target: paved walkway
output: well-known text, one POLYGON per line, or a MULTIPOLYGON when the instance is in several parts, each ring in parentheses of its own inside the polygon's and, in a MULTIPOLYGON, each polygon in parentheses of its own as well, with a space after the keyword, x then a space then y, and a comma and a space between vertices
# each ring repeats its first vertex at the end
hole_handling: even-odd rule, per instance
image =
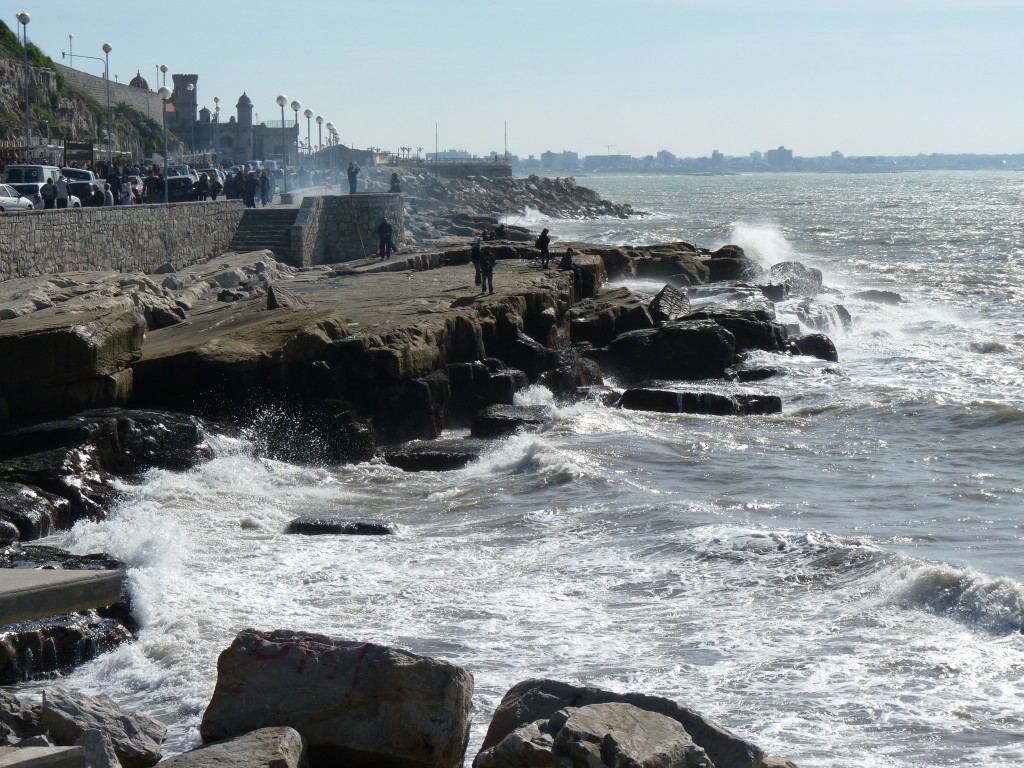
POLYGON ((0 626, 21 621, 45 618, 71 612, 111 605, 121 598, 123 575, 120 570, 88 571, 37 569, 0 569, 0 626))

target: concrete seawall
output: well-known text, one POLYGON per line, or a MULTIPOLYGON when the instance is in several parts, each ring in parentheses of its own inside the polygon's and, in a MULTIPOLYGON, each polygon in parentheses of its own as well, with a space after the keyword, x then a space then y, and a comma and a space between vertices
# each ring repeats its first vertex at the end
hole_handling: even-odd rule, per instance
POLYGON ((162 205, 140 205, 42 211, 0 216, 0 280, 77 271, 152 272, 165 262, 178 269, 203 262, 226 251, 237 228, 244 209, 240 200, 162 205))

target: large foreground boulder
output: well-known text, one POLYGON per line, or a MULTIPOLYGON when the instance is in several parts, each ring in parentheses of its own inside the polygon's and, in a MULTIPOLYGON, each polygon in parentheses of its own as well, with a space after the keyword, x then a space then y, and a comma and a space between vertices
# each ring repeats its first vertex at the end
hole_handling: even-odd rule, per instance
POLYGON ((696 744, 703 749, 716 768, 750 768, 759 764, 764 755, 761 749, 694 711, 681 706, 670 699, 636 693, 622 694, 595 688, 579 686, 552 680, 532 679, 516 684, 507 692, 496 710, 482 744, 480 754, 494 747, 515 730, 525 725, 550 718, 560 709, 615 702, 631 704, 641 709, 662 714, 680 723, 696 744))
POLYGON ((58 684, 43 691, 42 723, 58 746, 73 746, 87 730, 94 729, 108 735, 122 768, 147 768, 157 763, 161 753, 161 745, 168 731, 163 724, 144 714, 124 709, 108 696, 90 696, 58 684))
POLYGON ((335 639, 320 635, 282 630, 267 632, 244 629, 218 659, 218 682, 199 729, 204 742, 219 740, 264 727, 290 725, 308 741, 310 766, 361 765, 394 765, 409 768, 457 768, 462 762, 469 732, 473 679, 469 672, 450 663, 383 646, 335 639))
POLYGON ((305 768, 308 764, 306 742, 297 730, 285 726, 258 729, 252 732, 204 746, 175 756, 161 762, 163 768, 305 768))
POLYGON ((672 718, 624 703, 609 703, 567 708, 554 713, 549 720, 541 720, 517 728, 497 745, 478 754, 473 768, 621 768, 714 768, 701 748, 697 747, 681 724, 672 718))

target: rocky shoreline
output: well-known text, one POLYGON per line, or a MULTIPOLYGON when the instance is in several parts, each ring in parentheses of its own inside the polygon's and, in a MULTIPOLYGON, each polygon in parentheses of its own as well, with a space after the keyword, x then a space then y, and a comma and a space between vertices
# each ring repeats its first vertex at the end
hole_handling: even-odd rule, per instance
MULTIPOLYGON (((299 270, 278 263, 270 252, 230 254, 179 274, 165 269, 156 274, 74 273, 0 283, 0 354, 10 361, 0 379, 0 567, 121 567, 100 555, 83 561, 27 543, 84 518, 103 518, 118 497, 118 485, 150 468, 186 469, 210 457, 206 437, 217 430, 243 431, 264 454, 302 463, 361 461, 377 456, 407 471, 445 471, 471 462, 491 439, 544 424, 544 409, 513 405, 516 391, 540 383, 562 398, 597 398, 611 407, 734 416, 780 413, 780 398, 743 385, 768 380, 781 369, 747 361, 751 351, 837 360, 835 348, 823 331, 801 334, 795 323, 779 320, 775 305, 784 301, 804 326, 826 330, 835 322, 853 322, 840 304, 819 302, 822 275, 795 262, 764 269, 733 245, 710 254, 684 242, 629 249, 574 243, 575 270, 540 270, 529 233, 513 226, 493 248, 498 260, 495 295, 478 295, 464 237, 491 222, 485 209, 508 210, 506 198, 487 199, 481 205, 412 219, 427 247, 409 247, 389 261, 366 260, 299 270), (651 302, 607 283, 629 277, 663 281, 665 286, 651 302), (444 430, 469 427, 470 438, 444 438, 444 430), (604 374, 613 374, 623 389, 606 386, 604 374), (650 379, 686 384, 650 386, 650 379)), ((0 685, 59 671, 133 637, 129 595, 106 612, 0 627, 0 685)), ((674 704, 638 694, 568 691, 551 681, 539 685, 544 712, 488 737, 476 763, 483 767, 584 760, 567 731, 580 733, 566 706, 622 704, 671 717, 674 704)), ((601 711, 589 727, 620 733, 623 717, 641 732, 666 727, 673 761, 646 764, 758 767, 785 764, 751 745, 742 760, 719 756, 682 720, 683 734, 670 735, 674 726, 637 723, 635 712, 601 711)), ((361 521, 317 518, 292 521, 290 534, 388 535, 390 531, 361 521)), ((579 215, 630 215, 628 207, 608 208, 566 182, 528 181, 551 189, 548 200, 573 198, 579 215)), ((379 755, 365 764, 460 765, 464 755, 451 745, 444 761, 348 744, 337 749, 379 755)), ((274 742, 298 744, 295 760, 319 764, 310 734, 299 730, 274 742)), ((42 735, 39 727, 6 726, 0 705, 0 746, 42 735)), ((253 641, 324 647, 313 656, 342 654, 337 639, 266 639, 253 641)), ((472 178, 451 198, 478 197, 472 178)), ((594 759, 623 759, 637 756, 609 748, 594 759)), ((422 206, 429 179, 407 205, 422 206)), ((291 715, 249 729, 288 725, 291 715)), ((204 740, 228 739, 228 733, 204 731, 204 740)))

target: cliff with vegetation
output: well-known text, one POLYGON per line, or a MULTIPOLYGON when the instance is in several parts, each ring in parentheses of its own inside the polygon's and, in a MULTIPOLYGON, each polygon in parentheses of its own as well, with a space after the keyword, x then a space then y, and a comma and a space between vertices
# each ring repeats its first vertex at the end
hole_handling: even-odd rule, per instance
MULTIPOLYGON (((106 128, 106 106, 68 83, 50 58, 29 40, 28 46, 30 117, 30 128, 33 139, 61 139, 74 142, 90 142, 105 144, 102 131, 106 128)), ((24 143, 25 111, 24 49, 16 33, 0 20, 0 142, 24 143)), ((117 149, 136 158, 148 157, 162 147, 162 125, 127 104, 111 104, 117 149)))

